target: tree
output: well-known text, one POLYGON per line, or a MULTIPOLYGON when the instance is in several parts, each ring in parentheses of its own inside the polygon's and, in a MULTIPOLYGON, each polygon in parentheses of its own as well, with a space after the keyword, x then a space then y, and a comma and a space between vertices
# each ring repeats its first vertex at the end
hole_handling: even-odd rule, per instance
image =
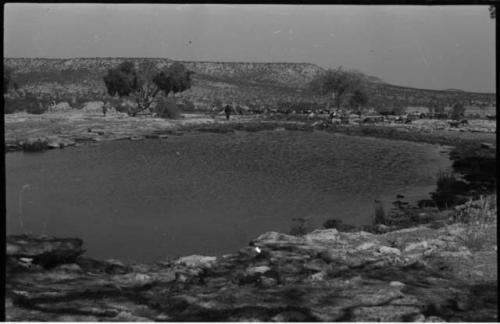
POLYGON ((363 89, 359 88, 360 89, 355 89, 349 99, 349 103, 352 109, 357 112, 361 117, 363 109, 363 108, 368 102, 368 96, 367 92, 363 89))
POLYGON ((176 62, 169 67, 167 71, 168 75, 167 75, 166 79, 170 80, 171 84, 171 89, 174 95, 177 93, 183 92, 191 87, 191 76, 193 72, 189 71, 183 64, 176 62))
POLYGON ((354 91, 359 90, 358 94, 356 96, 356 100, 360 99, 364 99, 364 95, 362 95, 364 82, 365 78, 362 74, 356 71, 345 71, 340 67, 334 70, 331 69, 315 78, 310 84, 310 86, 313 91, 323 95, 331 94, 334 98, 336 108, 340 109, 341 105, 345 100, 346 97, 354 97, 354 91))
POLYGON ((135 66, 133 62, 126 61, 117 66, 116 68, 110 69, 103 79, 109 95, 123 97, 133 97, 136 103, 136 107, 128 107, 128 114, 133 117, 138 113, 150 108, 155 101, 155 97, 162 91, 167 98, 170 92, 176 93, 185 91, 191 87, 191 76, 192 72, 187 70, 182 64, 176 62, 169 67, 163 70, 158 70, 153 62, 149 61, 144 61, 135 66))
POLYGON ((117 95, 121 97, 125 96, 129 96, 133 92, 139 91, 138 76, 136 71, 132 62, 127 61, 122 63, 117 67, 113 69, 109 69, 107 75, 103 78, 109 95, 113 96, 117 95))
POLYGON ((465 112, 465 106, 461 103, 455 103, 452 107, 452 111, 451 115, 452 119, 458 120, 459 119, 464 116, 465 112))

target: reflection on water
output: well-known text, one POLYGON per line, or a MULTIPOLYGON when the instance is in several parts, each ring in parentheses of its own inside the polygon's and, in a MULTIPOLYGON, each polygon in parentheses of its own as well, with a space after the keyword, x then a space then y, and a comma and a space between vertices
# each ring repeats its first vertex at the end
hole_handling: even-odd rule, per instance
POLYGON ((289 232, 293 218, 309 217, 311 226, 319 227, 326 219, 337 218, 352 224, 368 224, 373 213, 375 199, 393 196, 397 193, 425 194, 433 188, 437 171, 450 163, 433 146, 415 143, 336 135, 319 132, 286 132, 270 131, 254 133, 185 135, 162 140, 112 142, 40 153, 10 153, 6 155, 7 179, 7 233, 33 232, 60 236, 84 238, 88 256, 146 262, 190 254, 217 254, 234 252, 261 233, 271 230, 289 232))

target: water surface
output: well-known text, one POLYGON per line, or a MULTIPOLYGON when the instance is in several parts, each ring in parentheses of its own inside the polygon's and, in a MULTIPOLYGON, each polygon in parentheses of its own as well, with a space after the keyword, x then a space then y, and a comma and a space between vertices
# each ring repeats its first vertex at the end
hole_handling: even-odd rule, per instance
POLYGON ((356 225, 369 223, 373 213, 374 199, 389 199, 399 193, 421 196, 433 190, 437 171, 449 166, 449 161, 434 145, 313 132, 267 131, 258 133, 216 134, 193 134, 158 140, 109 142, 37 153, 10 152, 6 156, 7 214, 7 233, 12 234, 24 231, 66 237, 80 237, 84 239, 87 255, 100 258, 116 258, 127 261, 149 262, 190 254, 215 255, 234 252, 260 234, 271 230, 288 232, 295 217, 309 217, 309 226, 318 227, 328 218, 337 218, 356 225))

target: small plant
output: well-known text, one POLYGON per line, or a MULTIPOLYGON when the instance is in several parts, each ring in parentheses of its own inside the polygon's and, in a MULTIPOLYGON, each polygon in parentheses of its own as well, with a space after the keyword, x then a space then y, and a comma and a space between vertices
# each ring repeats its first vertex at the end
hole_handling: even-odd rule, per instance
POLYGON ((334 229, 338 229, 338 228, 341 223, 342 222, 336 219, 329 219, 323 223, 323 227, 327 229, 333 228, 334 229))
POLYGON ((348 224, 343 223, 343 221, 342 220, 334 219, 329 219, 323 223, 323 227, 327 229, 332 229, 330 228, 336 229, 340 231, 346 232, 351 231, 356 229, 356 226, 348 224))

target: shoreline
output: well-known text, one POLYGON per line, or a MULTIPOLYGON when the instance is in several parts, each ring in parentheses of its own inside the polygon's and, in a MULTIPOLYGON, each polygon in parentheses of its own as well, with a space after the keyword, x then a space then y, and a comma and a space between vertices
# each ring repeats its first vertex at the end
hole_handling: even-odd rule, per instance
MULTIPOLYGON (((151 261, 167 255, 183 255, 193 253, 215 255, 221 253, 227 253, 245 244, 259 234, 271 230, 287 233, 297 224, 294 218, 309 217, 304 227, 308 230, 324 228, 323 224, 333 218, 343 220, 343 224, 357 226, 372 226, 375 200, 382 201, 388 214, 393 207, 398 195, 404 195, 403 201, 415 209, 419 200, 429 198, 429 192, 435 190, 436 176, 440 168, 436 161, 443 159, 447 165, 452 164, 446 157, 437 155, 439 150, 428 144, 421 144, 357 137, 349 137, 318 131, 313 133, 299 132, 266 131, 257 133, 239 132, 232 134, 191 133, 160 140, 145 140, 141 142, 108 142, 73 148, 61 151, 53 150, 44 154, 23 154, 7 155, 8 185, 7 205, 8 209, 8 234, 22 234, 24 226, 19 226, 18 211, 19 189, 26 183, 39 183, 37 193, 28 196, 32 203, 23 209, 26 216, 22 219, 28 229, 37 234, 60 235, 64 234, 79 237, 85 240, 89 249, 88 255, 92 257, 117 258, 123 260, 130 260, 135 257, 137 261, 151 261), (120 183, 118 169, 129 169, 121 164, 122 159, 116 159, 112 156, 122 156, 121 151, 147 154, 151 166, 158 165, 158 158, 164 157, 172 162, 162 160, 161 167, 173 171, 171 163, 178 160, 174 154, 171 160, 167 152, 181 151, 183 157, 181 165, 188 161, 190 166, 199 166, 201 171, 206 165, 193 162, 209 157, 211 150, 200 150, 204 146, 198 143, 212 143, 218 147, 235 147, 234 155, 240 152, 254 152, 250 156, 246 153, 239 155, 242 159, 255 157, 259 160, 267 160, 265 152, 250 144, 256 140, 267 147, 267 139, 274 141, 279 139, 279 143, 287 143, 287 149, 283 147, 285 154, 289 149, 301 151, 293 156, 293 160, 304 161, 304 166, 315 166, 313 171, 308 168, 293 174, 300 167, 297 163, 282 158, 264 163, 282 175, 277 178, 266 172, 266 180, 260 179, 258 173, 249 178, 247 174, 253 165, 262 165, 258 161, 239 165, 240 158, 230 158, 236 165, 229 169, 234 176, 240 178, 234 184, 234 192, 231 186, 227 190, 233 191, 234 202, 230 204, 220 201, 212 206, 202 196, 195 200, 191 200, 190 193, 196 195, 197 187, 192 188, 184 194, 191 202, 207 208, 198 211, 196 206, 189 211, 177 212, 170 211, 162 217, 171 221, 158 221, 154 214, 160 213, 163 208, 147 206, 170 206, 178 202, 170 200, 153 199, 154 203, 141 205, 140 199, 132 205, 134 212, 128 213, 120 201, 121 195, 113 195, 111 191, 101 189, 102 180, 96 185, 92 179, 108 176, 99 172, 97 177, 89 175, 84 166, 91 165, 102 157, 107 160, 98 163, 100 169, 108 170, 109 165, 113 171, 111 179, 115 179, 120 183), (162 224, 168 228, 157 233, 159 238, 153 240, 142 234, 137 234, 136 241, 151 240, 164 247, 141 257, 141 253, 136 251, 128 256, 126 251, 119 242, 118 236, 127 241, 127 235, 121 231, 113 236, 103 248, 98 247, 104 240, 96 240, 92 233, 114 233, 113 222, 103 222, 101 227, 92 224, 102 222, 101 218, 93 215, 102 209, 90 207, 95 213, 87 216, 86 208, 73 211, 69 206, 73 204, 84 204, 77 198, 73 198, 79 191, 78 186, 86 188, 81 196, 86 197, 85 191, 110 193, 106 200, 115 202, 120 211, 108 214, 109 207, 103 210, 103 218, 109 217, 117 221, 120 214, 121 224, 135 223, 134 219, 150 220, 145 222, 143 230, 154 231, 159 227, 148 223, 162 224), (196 227, 199 218, 217 220, 214 225, 208 224, 206 230, 199 234, 207 240, 205 245, 197 247, 195 243, 185 242, 192 248, 172 248, 168 240, 159 237, 168 237, 170 223, 175 219, 184 219, 183 214, 190 219, 189 223, 196 227), (32 168, 40 164, 52 183, 58 183, 55 188, 67 185, 77 191, 73 194, 66 194, 42 185, 45 178, 38 179, 38 171, 30 172, 32 168), (246 185, 248 181, 259 184, 267 183, 269 187, 261 187, 260 192, 269 192, 268 197, 277 197, 281 194, 280 200, 266 199, 264 194, 247 192, 244 196, 238 184, 246 185), (55 181, 55 179, 72 179, 73 174, 67 170, 80 175, 84 174, 89 177, 89 182, 85 181, 74 188, 72 180, 55 181), (48 191, 52 192, 49 196, 65 197, 63 204, 35 198, 48 191), (382 175, 376 176, 370 180, 356 179, 357 174, 365 174, 371 178, 371 174, 359 171, 368 168, 382 175), (364 161, 370 159, 374 162, 357 161, 357 157, 348 152, 358 152, 366 154, 364 161), (346 189, 354 187, 367 192, 359 192, 349 189, 350 194, 345 193, 342 185, 338 184, 340 180, 347 185, 346 189), (216 235, 204 235, 208 231, 222 232, 229 236, 222 240, 216 235), (332 164, 310 161, 306 157, 312 154, 332 164), (306 180, 319 172, 324 175, 328 174, 328 180, 323 181, 323 177, 319 176, 316 181, 306 180), (65 224, 67 219, 73 219, 71 227, 65 230, 56 224, 65 224), (392 161, 399 161, 399 155, 406 162, 394 168, 392 161), (337 162, 349 158, 356 167, 337 162), (234 227, 245 229, 240 235, 232 234, 234 227), (395 158, 388 158, 378 153, 382 149, 395 158), (284 185, 283 181, 305 186, 303 191, 292 184, 284 185), (385 170, 377 166, 380 160, 384 160, 385 170), (313 205, 306 197, 318 198, 313 205), (331 169, 326 173, 315 171, 323 168, 331 169), (326 143, 338 145, 340 152, 333 146, 325 146, 326 143), (82 167, 69 167, 75 163, 82 163, 82 167), (303 193, 314 190, 315 195, 303 193), (357 170, 352 175, 346 175, 352 170, 357 170), (290 208, 290 203, 300 209, 290 208), (303 144, 303 149, 299 149, 299 142, 303 144), (192 146, 197 147, 195 151, 188 148, 192 146), (254 217, 263 217, 257 222, 254 217), (295 167, 288 167, 290 161, 295 167), (370 182, 375 186, 370 190, 370 182), (247 212, 240 209, 244 205, 247 212), (58 211, 53 216, 51 210, 58 211), (81 235, 82 228, 87 229, 81 235), (316 152, 323 152, 320 157, 316 152), (322 191, 328 191, 327 196, 322 191), (253 206, 259 206, 252 211, 253 206), (59 159, 66 162, 59 163, 59 159), (158 155, 154 152, 163 152, 158 155), (283 189, 275 191, 278 187, 283 189)), ((156 185, 157 172, 136 170, 146 177, 152 176, 150 186, 156 185)), ((94 206, 108 206, 103 198, 103 194, 94 194, 94 206)), ((196 230, 187 228, 184 234, 179 233, 178 243, 185 241, 180 238, 196 230)), ((218 188, 218 176, 207 184, 213 188, 218 188)), ((205 176, 201 174, 201 182, 197 180, 197 186, 206 187, 202 184, 205 176)), ((146 196, 155 195, 152 191, 140 192, 146 196)), ((274 149, 280 151, 281 145, 271 145, 274 149)), ((116 187, 115 180, 111 180, 110 188, 116 187)), ((166 192, 176 192, 175 188, 169 189, 165 188, 166 192)), ((162 181, 175 181, 173 176, 162 181)), ((136 246, 128 241, 125 246, 136 246)), ((273 153, 272 159, 280 156, 273 153)), ((145 245, 150 249, 156 246, 145 245)), ((225 165, 226 157, 221 164, 225 165)), ((132 153, 131 160, 136 155, 132 153)), ((143 164, 137 164, 138 169, 143 164)))
MULTIPOLYGON (((79 239, 16 235, 7 236, 6 320, 96 321, 319 321, 498 321, 497 284, 496 200, 491 196, 473 204, 456 206, 451 210, 443 210, 444 219, 439 223, 414 221, 397 226, 384 226, 371 233, 359 228, 345 230, 341 227, 316 230, 296 236, 272 232, 262 234, 237 252, 216 257, 194 255, 148 264, 126 264, 117 260, 99 260, 85 257, 83 242, 79 239), (458 217, 475 215, 477 211, 486 210, 490 218, 479 227, 458 217), (479 242, 474 233, 481 234, 479 242)), ((128 138, 145 139, 152 134, 174 136, 192 132, 227 132, 272 130, 277 128, 311 131, 322 128, 305 123, 252 120, 248 121, 192 124, 186 123, 173 127, 152 127, 128 138)), ((437 153, 451 156, 465 150, 459 146, 476 147, 480 141, 436 137, 428 138, 393 131, 389 134, 399 141, 399 136, 436 145, 435 140, 458 145, 446 147, 436 146, 437 153)), ((375 138, 389 136, 386 131, 359 128, 325 130, 343 136, 367 136, 375 138)), ((102 134, 94 133, 89 136, 105 136, 104 140, 117 140, 104 130, 102 134)))
POLYGON ((327 127, 319 121, 310 121, 288 120, 251 115, 235 115, 227 122, 220 115, 216 118, 203 114, 186 114, 185 118, 173 120, 148 117, 133 118, 121 113, 111 114, 105 117, 99 114, 92 114, 76 111, 63 113, 48 113, 40 115, 33 115, 22 113, 5 115, 5 146, 6 152, 19 151, 35 151, 58 148, 91 142, 95 142, 119 140, 139 140, 147 138, 160 138, 170 135, 176 135, 192 131, 205 132, 231 132, 241 130, 251 131, 268 130, 279 128, 310 131, 317 129, 329 132, 380 138, 397 139, 455 146, 463 143, 478 142, 496 143, 495 133, 475 133, 440 131, 426 132, 390 126, 332 126, 327 127))
POLYGON ((151 264, 126 264, 116 260, 97 260, 83 257, 83 242, 79 239, 26 236, 7 236, 7 260, 6 313, 8 321, 26 320, 73 321, 289 321, 421 321, 497 321, 496 221, 488 226, 488 236, 479 248, 465 242, 470 225, 458 223, 435 229, 425 225, 381 234, 362 232, 343 232, 332 229, 316 230, 301 237, 272 232, 262 234, 237 252, 217 257, 193 255, 151 264))

